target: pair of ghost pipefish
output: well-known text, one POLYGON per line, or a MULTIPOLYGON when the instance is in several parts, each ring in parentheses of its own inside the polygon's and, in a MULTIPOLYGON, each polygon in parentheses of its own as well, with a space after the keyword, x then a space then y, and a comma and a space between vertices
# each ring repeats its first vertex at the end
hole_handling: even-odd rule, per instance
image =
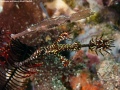
POLYGON ((58 38, 52 45, 48 45, 47 47, 41 47, 36 50, 31 56, 24 61, 18 64, 17 65, 17 66, 21 66, 24 65, 30 61, 34 60, 41 56, 48 55, 52 54, 58 57, 62 63, 64 67, 65 67, 69 66, 70 62, 69 60, 68 60, 64 57, 59 54, 61 51, 74 51, 79 50, 83 47, 87 47, 91 50, 94 50, 97 54, 98 50, 103 56, 102 51, 102 50, 108 53, 110 53, 106 50, 112 50, 109 48, 114 47, 112 44, 112 42, 115 40, 111 39, 105 39, 101 38, 103 37, 103 35, 99 38, 97 38, 93 40, 93 37, 89 42, 89 44, 82 44, 79 42, 75 42, 72 44, 59 44, 59 42, 65 39, 69 39, 69 37, 68 33, 64 32, 66 33, 62 33, 58 38))

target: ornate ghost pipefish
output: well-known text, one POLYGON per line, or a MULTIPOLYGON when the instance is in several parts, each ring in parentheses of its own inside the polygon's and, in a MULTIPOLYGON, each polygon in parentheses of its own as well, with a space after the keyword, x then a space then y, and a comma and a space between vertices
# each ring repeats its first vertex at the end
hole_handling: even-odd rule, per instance
POLYGON ((24 64, 27 63, 36 59, 39 57, 46 55, 46 56, 52 54, 58 57, 58 59, 59 57, 61 61, 66 68, 68 66, 70 62, 64 57, 58 54, 62 51, 74 51, 79 50, 83 47, 87 47, 91 50, 94 50, 97 54, 98 50, 103 56, 102 51, 102 50, 108 53, 110 53, 106 50, 112 50, 109 48, 114 47, 112 44, 113 40, 111 39, 103 39, 102 36, 100 38, 96 38, 94 41, 93 38, 89 41, 89 44, 82 44, 79 42, 75 42, 72 44, 59 44, 59 42, 65 39, 66 39, 70 38, 68 37, 68 33, 62 33, 56 41, 51 45, 46 46, 48 47, 40 47, 28 58, 24 61, 21 62, 21 64, 17 63, 15 64, 18 66, 26 65, 24 64))

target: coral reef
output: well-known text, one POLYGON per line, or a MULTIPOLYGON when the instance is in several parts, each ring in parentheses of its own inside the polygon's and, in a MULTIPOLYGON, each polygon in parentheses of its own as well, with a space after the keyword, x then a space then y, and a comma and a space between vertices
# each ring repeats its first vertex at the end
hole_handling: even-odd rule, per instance
POLYGON ((120 47, 119 43, 120 21, 119 14, 120 16, 120 1, 118 0, 71 0, 69 3, 69 0, 35 0, 29 1, 25 0, 21 1, 12 0, 11 2, 7 2, 7 0, 3 0, 0 3, 0 50, 0 90, 18 90, 16 89, 25 90, 119 90, 120 88, 120 63, 119 65, 120 59, 120 47))

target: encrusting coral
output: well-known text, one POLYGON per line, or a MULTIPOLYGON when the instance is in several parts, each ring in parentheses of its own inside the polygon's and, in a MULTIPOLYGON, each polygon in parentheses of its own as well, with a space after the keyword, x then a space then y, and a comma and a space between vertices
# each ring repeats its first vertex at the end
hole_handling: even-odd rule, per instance
POLYGON ((102 85, 100 81, 92 81, 90 78, 90 73, 88 71, 84 70, 81 72, 80 73, 80 74, 75 77, 76 76, 71 77, 70 81, 71 87, 72 85, 73 90, 103 90, 103 89, 102 85))

